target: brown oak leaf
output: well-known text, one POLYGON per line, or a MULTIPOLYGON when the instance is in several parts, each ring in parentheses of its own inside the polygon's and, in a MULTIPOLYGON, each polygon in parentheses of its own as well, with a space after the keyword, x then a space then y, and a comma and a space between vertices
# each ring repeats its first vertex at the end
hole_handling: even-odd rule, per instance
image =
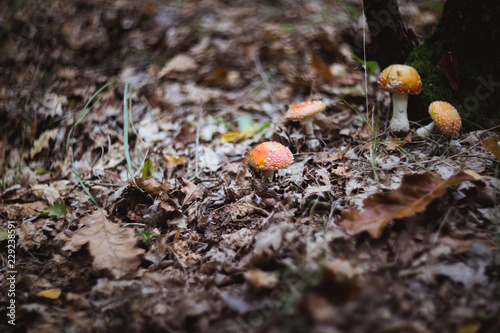
POLYGON ((132 229, 124 228, 118 224, 110 222, 102 209, 100 209, 84 217, 79 221, 86 226, 78 230, 75 233, 66 243, 63 250, 69 250, 73 252, 79 251, 82 246, 88 243, 88 248, 90 253, 93 257, 93 266, 96 270, 109 269, 115 278, 119 278, 127 274, 132 274, 137 271, 141 261, 140 256, 145 250, 135 247, 137 240, 135 233, 132 229))
POLYGON ((448 187, 457 185, 464 181, 477 179, 481 178, 478 174, 470 170, 464 170, 446 180, 441 179, 436 175, 429 173, 409 175, 404 176, 399 188, 389 193, 376 193, 369 196, 363 201, 364 207, 363 211, 351 209, 343 212, 339 223, 347 228, 347 232, 354 235, 366 231, 374 238, 380 237, 384 228, 391 220, 401 218, 408 217, 423 211, 433 200, 444 195, 448 187))

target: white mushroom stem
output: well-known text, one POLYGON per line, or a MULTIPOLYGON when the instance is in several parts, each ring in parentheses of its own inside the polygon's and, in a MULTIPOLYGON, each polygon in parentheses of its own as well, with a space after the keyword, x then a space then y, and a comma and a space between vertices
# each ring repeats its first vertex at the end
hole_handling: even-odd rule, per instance
POLYGON ((274 174, 275 170, 261 170, 261 176, 264 178, 266 178, 272 181, 274 174))
POLYGON ((312 118, 311 116, 304 119, 300 122, 305 128, 305 136, 306 140, 309 144, 310 148, 313 150, 317 149, 320 145, 320 144, 319 140, 315 137, 314 133, 313 124, 313 116, 312 118))
POLYGON ((416 132, 416 135, 423 137, 429 137, 433 130, 435 126, 435 124, 436 123, 432 122, 431 123, 425 126, 420 127, 416 132))
POLYGON ((392 92, 393 106, 393 113, 389 128, 393 132, 403 132, 407 133, 410 129, 407 114, 408 94, 404 93, 392 92))
POLYGON ((312 137, 313 138, 315 137, 314 133, 313 124, 313 117, 307 117, 300 121, 301 125, 305 127, 306 137, 308 139, 312 137))

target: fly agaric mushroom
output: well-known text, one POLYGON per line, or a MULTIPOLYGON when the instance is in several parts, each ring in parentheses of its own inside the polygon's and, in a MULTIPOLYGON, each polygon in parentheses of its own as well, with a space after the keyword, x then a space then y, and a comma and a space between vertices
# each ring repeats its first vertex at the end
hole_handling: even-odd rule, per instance
POLYGON ((265 142, 258 145, 248 154, 245 157, 248 163, 253 167, 261 171, 263 177, 272 179, 275 170, 285 168, 293 163, 293 156, 290 150, 283 145, 277 142, 265 142))
POLYGON ((451 138, 455 137, 459 133, 461 126, 461 119, 459 114, 457 110, 450 104, 446 102, 440 101, 435 101, 429 105, 429 113, 433 121, 428 125, 420 128, 416 131, 417 135, 423 136, 427 136, 431 133, 433 128, 436 126, 447 136, 451 138))
POLYGON ((314 134, 313 125, 313 116, 318 113, 326 109, 326 107, 324 103, 320 101, 307 101, 291 106, 285 114, 285 119, 289 121, 300 121, 301 125, 305 126, 306 136, 306 140, 308 140, 311 148, 316 149, 319 145, 319 141, 315 138, 314 134))
POLYGON ((396 64, 388 67, 381 72, 378 79, 378 87, 383 90, 392 93, 393 109, 393 113, 389 128, 391 131, 400 133, 404 132, 405 133, 409 132, 409 123, 407 115, 407 110, 408 94, 418 94, 421 92, 422 82, 418 72, 413 67, 405 65, 396 64))

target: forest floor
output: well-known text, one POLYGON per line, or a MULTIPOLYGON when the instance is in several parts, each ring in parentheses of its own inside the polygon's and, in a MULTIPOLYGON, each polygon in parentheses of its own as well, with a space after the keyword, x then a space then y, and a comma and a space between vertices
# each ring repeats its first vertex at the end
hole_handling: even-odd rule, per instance
MULTIPOLYGON (((404 138, 394 138, 386 131, 391 97, 377 88, 378 69, 372 61, 363 66, 363 34, 367 44, 367 59, 373 59, 359 1, 224 1, 5 1, 0 4, 1 45, 0 128, 1 201, 0 250, 1 264, 0 331, 5 332, 435 332, 500 332, 500 300, 497 201, 497 135, 487 130, 461 134, 451 141, 438 135, 423 140, 411 133, 404 138), (259 143, 272 140, 282 143, 294 153, 295 163, 266 180, 248 166, 244 155, 259 143), (301 125, 283 120, 288 106, 307 100, 322 100, 328 107, 315 117, 314 128, 322 147, 312 150, 301 125)), ((404 20, 421 40, 432 31, 443 7, 440 2, 412 1, 399 4, 404 20)))

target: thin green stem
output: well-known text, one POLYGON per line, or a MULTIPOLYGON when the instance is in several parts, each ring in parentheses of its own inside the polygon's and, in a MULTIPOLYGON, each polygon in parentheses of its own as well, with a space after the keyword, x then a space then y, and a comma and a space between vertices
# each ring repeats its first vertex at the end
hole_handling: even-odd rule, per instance
POLYGON ((135 185, 137 185, 135 181, 129 150, 128 132, 129 120, 129 109, 131 109, 131 95, 129 94, 129 90, 131 91, 132 88, 129 88, 129 84, 125 83, 124 91, 123 110, 123 117, 124 147, 124 151, 127 163, 127 167, 132 181, 135 185))

